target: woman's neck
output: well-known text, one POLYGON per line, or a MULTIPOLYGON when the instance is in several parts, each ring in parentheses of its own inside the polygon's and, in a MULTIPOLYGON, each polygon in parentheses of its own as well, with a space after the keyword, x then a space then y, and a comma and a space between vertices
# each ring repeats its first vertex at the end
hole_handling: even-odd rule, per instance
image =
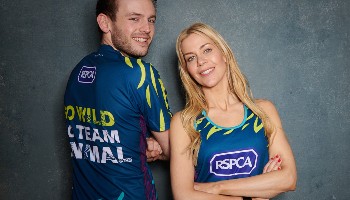
POLYGON ((204 93, 206 98, 207 103, 209 107, 209 109, 212 108, 219 109, 224 111, 228 110, 230 106, 234 105, 241 102, 235 94, 227 90, 229 89, 225 88, 227 89, 218 89, 218 88, 214 90, 213 89, 203 90, 204 93))

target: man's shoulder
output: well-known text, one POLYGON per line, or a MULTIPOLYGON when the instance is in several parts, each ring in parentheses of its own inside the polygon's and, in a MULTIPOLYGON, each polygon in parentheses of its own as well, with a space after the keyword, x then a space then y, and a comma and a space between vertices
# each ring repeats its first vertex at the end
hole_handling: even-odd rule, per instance
POLYGON ((146 61, 141 58, 128 57, 124 57, 125 64, 126 64, 130 67, 132 68, 137 67, 149 67, 153 65, 151 63, 146 61))

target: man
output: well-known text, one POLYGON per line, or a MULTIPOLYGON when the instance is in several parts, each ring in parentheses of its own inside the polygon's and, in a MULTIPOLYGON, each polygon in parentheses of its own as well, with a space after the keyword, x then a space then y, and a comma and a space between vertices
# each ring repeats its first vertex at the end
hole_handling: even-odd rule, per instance
POLYGON ((157 199, 153 178, 147 162, 147 153, 149 160, 162 159, 168 159, 169 152, 168 141, 168 132, 171 115, 168 104, 165 89, 157 71, 151 64, 144 62, 139 58, 146 55, 154 35, 156 15, 155 4, 152 0, 99 0, 96 7, 97 22, 101 33, 101 45, 98 51, 87 56, 74 68, 67 85, 65 96, 65 114, 67 125, 67 130, 72 150, 73 176, 73 199, 111 199, 115 200, 128 199, 134 200, 151 199, 157 199), (146 139, 152 134, 157 141, 146 139))

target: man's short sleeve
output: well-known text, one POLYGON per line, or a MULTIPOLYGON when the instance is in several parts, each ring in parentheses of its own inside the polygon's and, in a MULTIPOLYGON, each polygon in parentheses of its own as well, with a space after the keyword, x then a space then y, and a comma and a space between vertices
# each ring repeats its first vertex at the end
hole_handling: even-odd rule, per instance
POLYGON ((139 108, 150 130, 159 132, 167 130, 170 128, 170 120, 172 116, 169 106, 167 96, 167 92, 162 81, 158 72, 150 63, 143 62, 141 59, 137 59, 137 66, 134 67, 139 67, 139 76, 134 77, 135 82, 133 87, 136 87, 136 90, 133 89, 135 98, 137 102, 139 108))

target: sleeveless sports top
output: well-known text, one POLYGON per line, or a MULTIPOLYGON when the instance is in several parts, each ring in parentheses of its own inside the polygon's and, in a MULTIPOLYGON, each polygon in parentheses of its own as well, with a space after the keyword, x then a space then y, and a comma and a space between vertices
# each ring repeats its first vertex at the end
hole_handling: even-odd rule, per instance
POLYGON ((244 105, 244 118, 240 125, 233 127, 223 127, 216 124, 209 118, 204 110, 202 112, 197 118, 195 122, 195 129, 200 133, 201 139, 201 143, 198 155, 198 160, 197 165, 195 168, 195 182, 213 182, 222 180, 242 178, 257 175, 262 173, 264 167, 269 160, 268 149, 268 142, 261 119, 256 116, 251 110, 244 105))

